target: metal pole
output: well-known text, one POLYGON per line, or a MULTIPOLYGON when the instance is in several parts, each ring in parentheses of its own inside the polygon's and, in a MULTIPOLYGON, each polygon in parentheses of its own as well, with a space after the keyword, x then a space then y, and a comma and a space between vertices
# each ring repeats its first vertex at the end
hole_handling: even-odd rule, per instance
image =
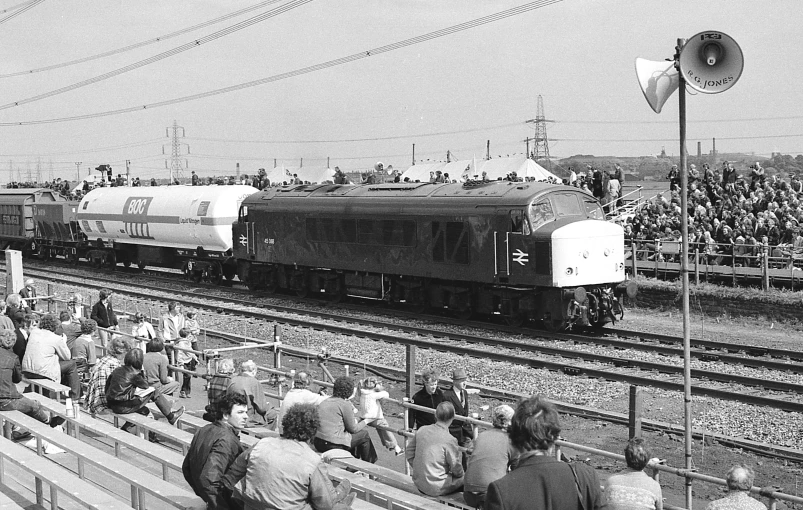
MULTIPOLYGON (((688 224, 688 180, 686 146, 686 114, 685 79, 679 68, 679 59, 681 50, 687 41, 682 38, 678 38, 675 57, 675 64, 679 72, 679 135, 681 174, 681 219, 682 243, 681 264, 682 286, 683 332, 684 367, 684 420, 685 466, 687 470, 692 470, 692 431, 690 341, 689 286, 689 247, 688 224)), ((685 477, 686 509, 692 510, 692 478, 685 477)))

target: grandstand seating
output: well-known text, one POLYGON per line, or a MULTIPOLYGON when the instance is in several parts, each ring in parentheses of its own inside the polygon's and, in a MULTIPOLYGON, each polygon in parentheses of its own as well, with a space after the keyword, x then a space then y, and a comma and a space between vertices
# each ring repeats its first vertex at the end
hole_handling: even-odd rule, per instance
POLYGON ((37 440, 37 452, 42 454, 41 442, 45 441, 65 450, 78 458, 78 477, 83 479, 85 475, 85 466, 90 465, 101 470, 104 474, 122 480, 131 486, 131 506, 135 508, 148 508, 145 499, 146 495, 177 508, 190 510, 194 509, 203 510, 207 507, 204 501, 192 492, 166 481, 77 439, 52 428, 18 411, 0 411, 0 419, 6 425, 10 423, 29 431, 37 440))

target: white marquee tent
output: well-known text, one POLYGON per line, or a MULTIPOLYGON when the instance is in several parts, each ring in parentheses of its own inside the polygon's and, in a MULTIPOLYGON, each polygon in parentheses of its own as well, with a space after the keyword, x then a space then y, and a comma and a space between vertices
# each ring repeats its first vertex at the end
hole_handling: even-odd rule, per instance
POLYGON ((333 182, 334 176, 334 169, 323 167, 292 167, 278 166, 271 169, 267 169, 267 176, 272 184, 288 182, 293 178, 293 174, 297 174, 300 179, 304 182, 315 183, 319 184, 328 181, 333 182))
POLYGON ((424 163, 411 166, 402 174, 401 179, 408 178, 412 181, 428 182, 430 178, 430 172, 435 172, 439 170, 454 180, 460 180, 465 176, 471 179, 475 177, 480 178, 485 171, 487 180, 497 180, 505 177, 514 170, 519 178, 534 178, 538 181, 544 181, 552 178, 558 181, 562 180, 530 159, 521 157, 522 158, 499 158, 488 160, 480 159, 464 160, 447 163, 424 163))

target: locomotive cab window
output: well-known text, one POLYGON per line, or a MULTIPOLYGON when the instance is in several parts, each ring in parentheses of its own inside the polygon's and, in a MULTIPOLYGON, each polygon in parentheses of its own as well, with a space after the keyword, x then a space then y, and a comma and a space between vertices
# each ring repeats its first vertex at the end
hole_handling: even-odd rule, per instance
POLYGON ((240 208, 239 215, 239 220, 241 223, 244 222, 248 222, 248 206, 243 204, 240 208))
POLYGON ((533 230, 536 230, 543 225, 549 222, 554 221, 555 217, 551 203, 547 197, 536 202, 531 205, 531 218, 533 230))
POLYGON ((581 209, 577 194, 573 193, 556 193, 551 196, 557 218, 561 218, 575 216, 585 216, 584 211, 581 209))
POLYGON ((523 210, 510 210, 510 233, 518 233, 528 235, 530 234, 529 222, 525 215, 523 210))
POLYGON ((595 219, 604 219, 604 214, 602 209, 598 202, 590 197, 583 199, 586 212, 588 218, 595 219))

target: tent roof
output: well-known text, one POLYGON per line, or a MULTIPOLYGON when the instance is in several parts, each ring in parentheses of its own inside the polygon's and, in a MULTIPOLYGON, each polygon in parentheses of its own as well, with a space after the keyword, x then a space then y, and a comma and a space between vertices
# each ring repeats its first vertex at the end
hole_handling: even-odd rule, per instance
POLYGON ((272 184, 285 182, 292 178, 293 174, 297 174, 300 179, 304 182, 315 183, 321 184, 325 181, 333 181, 334 170, 326 167, 286 167, 282 165, 271 169, 267 169, 267 176, 272 184))
POLYGON ((476 175, 481 176, 484 171, 488 180, 497 180, 505 177, 514 170, 520 178, 531 177, 538 181, 545 181, 552 178, 559 182, 562 180, 530 159, 521 157, 522 158, 498 158, 489 160, 479 159, 463 160, 447 163, 431 163, 417 164, 410 167, 402 174, 401 179, 408 178, 412 181, 428 182, 430 173, 439 170, 443 173, 448 173, 451 179, 459 179, 464 176, 472 178, 476 175))

